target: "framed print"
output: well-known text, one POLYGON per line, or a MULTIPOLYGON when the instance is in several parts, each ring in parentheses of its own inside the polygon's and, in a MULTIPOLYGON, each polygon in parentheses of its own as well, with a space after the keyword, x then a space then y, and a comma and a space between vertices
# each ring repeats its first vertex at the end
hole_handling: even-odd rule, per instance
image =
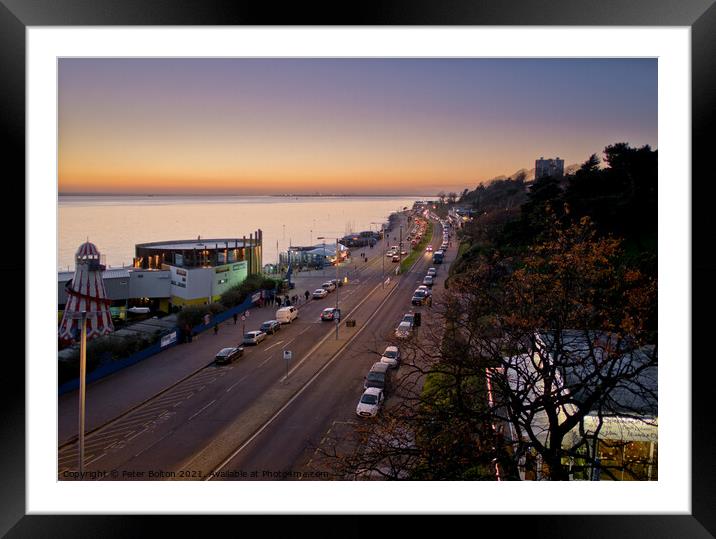
POLYGON ((25 363, 9 359, 2 438, 6 446, 0 529, 10 536, 121 534, 145 521, 138 514, 480 515, 519 532, 560 537, 587 528, 593 536, 710 537, 716 534, 709 356, 693 346, 707 331, 714 265, 709 248, 713 228, 708 210, 707 137, 713 125, 715 8, 710 1, 597 5, 586 1, 488 6, 459 1, 447 7, 423 2, 357 8, 350 19, 329 10, 281 11, 216 2, 143 3, 3 0, 0 11, 7 162, 15 165, 6 184, 7 201, 26 201, 24 262, 5 263, 8 306, 20 304, 18 280, 24 282, 25 363), (435 353, 444 372, 421 362, 435 353), (480 402, 464 414, 463 394, 480 402))

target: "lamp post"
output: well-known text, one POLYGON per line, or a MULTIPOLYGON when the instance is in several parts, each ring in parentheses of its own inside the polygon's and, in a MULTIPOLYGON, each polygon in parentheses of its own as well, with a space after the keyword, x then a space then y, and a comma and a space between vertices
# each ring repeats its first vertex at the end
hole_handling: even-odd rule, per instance
POLYGON ((79 395, 79 415, 78 434, 79 456, 79 470, 81 479, 84 469, 84 446, 85 424, 86 367, 86 350, 87 322, 88 318, 95 318, 98 311, 81 311, 83 312, 71 314, 72 319, 81 319, 80 357, 79 395))
POLYGON ((386 249, 385 236, 384 223, 371 222, 371 224, 381 225, 382 239, 381 238, 382 243, 382 247, 383 247, 381 255, 382 263, 382 288, 385 288, 385 255, 386 249))
MULTIPOLYGON (((336 278, 335 289, 336 297, 335 308, 337 312, 339 305, 339 276, 338 272, 339 254, 339 247, 338 238, 335 239, 336 244, 335 251, 335 262, 336 278)), ((324 256, 325 261, 325 237, 320 236, 316 238, 323 240, 324 256)), ((338 334, 339 320, 336 320, 336 339, 338 339, 338 334)), ((334 313, 334 320, 335 318, 335 311, 334 313)))

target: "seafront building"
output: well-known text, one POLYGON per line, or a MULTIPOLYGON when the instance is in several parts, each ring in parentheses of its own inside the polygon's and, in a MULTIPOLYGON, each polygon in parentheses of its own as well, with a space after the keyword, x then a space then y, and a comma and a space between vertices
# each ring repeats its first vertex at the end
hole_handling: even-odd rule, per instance
MULTIPOLYGON (((310 246, 291 246, 288 251, 279 253, 279 264, 284 268, 288 266, 290 261, 293 268, 297 269, 301 267, 310 268, 322 268, 325 266, 334 264, 336 260, 336 243, 328 243, 310 246)), ((344 260, 349 256, 349 252, 348 248, 340 243, 338 243, 338 252, 339 262, 344 260)))
MULTIPOLYGON (((101 275, 112 315, 123 317, 127 309, 133 307, 147 307, 152 311, 170 312, 185 305, 202 304, 218 300, 223 293, 233 287, 242 283, 249 275, 261 273, 262 263, 262 231, 258 230, 247 238, 219 238, 188 240, 176 240, 146 243, 135 245, 135 255, 132 267, 120 268, 102 268, 101 275)), ((74 272, 58 272, 58 310, 63 311, 68 301, 66 285, 74 276, 74 272)))

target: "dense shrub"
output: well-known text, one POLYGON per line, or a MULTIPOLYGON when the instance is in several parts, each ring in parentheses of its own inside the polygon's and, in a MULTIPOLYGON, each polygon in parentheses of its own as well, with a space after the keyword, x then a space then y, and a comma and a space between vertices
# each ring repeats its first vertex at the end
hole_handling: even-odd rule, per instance
POLYGON ((177 314, 177 319, 180 326, 183 326, 187 324, 192 327, 203 323, 203 317, 208 312, 207 305, 190 305, 185 307, 177 314))

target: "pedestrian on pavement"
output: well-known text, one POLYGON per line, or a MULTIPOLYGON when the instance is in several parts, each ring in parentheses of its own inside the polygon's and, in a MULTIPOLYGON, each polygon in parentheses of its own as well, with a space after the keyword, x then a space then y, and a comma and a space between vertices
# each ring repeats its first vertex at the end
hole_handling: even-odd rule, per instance
POLYGON ((218 324, 215 324, 214 327, 214 334, 217 335, 219 330, 218 324))
POLYGON ((234 313, 233 316, 234 323, 235 325, 237 324, 238 314, 236 313, 234 313))
POLYGON ((308 301, 310 294, 309 290, 306 290, 304 294, 306 301, 308 301))

